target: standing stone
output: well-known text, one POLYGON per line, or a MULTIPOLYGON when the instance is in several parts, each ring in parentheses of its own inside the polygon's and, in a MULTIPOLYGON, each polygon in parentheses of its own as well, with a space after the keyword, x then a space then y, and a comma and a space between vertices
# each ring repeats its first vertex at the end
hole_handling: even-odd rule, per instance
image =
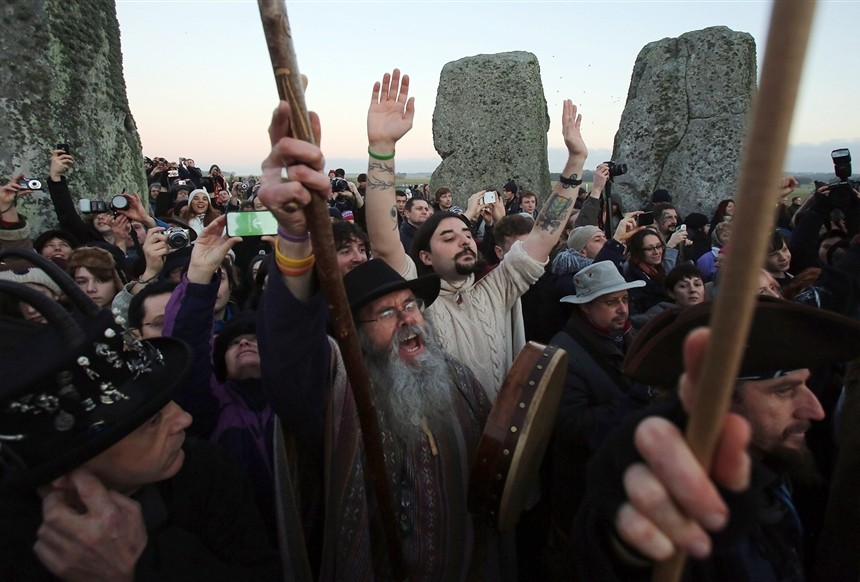
POLYGON ((626 104, 614 142, 613 161, 628 163, 628 173, 614 180, 613 195, 620 195, 625 208, 638 209, 658 187, 668 189, 680 213, 701 212, 710 215, 720 200, 733 197, 742 157, 742 145, 756 81, 756 46, 751 35, 721 27, 714 27, 647 44, 640 52, 634 67, 626 104))
POLYGON ((547 135, 549 120, 537 58, 529 52, 513 52, 469 57, 446 64, 441 73, 433 119, 434 146, 443 160, 431 176, 431 193, 440 187, 449 187, 454 193, 455 204, 465 208, 468 197, 479 190, 492 189, 499 191, 509 179, 513 179, 523 188, 537 193, 539 202, 545 199, 551 190, 547 158, 547 135))
MULTIPOLYGON (((109 196, 126 191, 147 195, 140 139, 128 105, 122 67, 119 26, 113 0, 6 0, 0 11, 3 33, 0 37, 0 145, 0 179, 4 183, 19 171, 46 181, 49 173, 50 152, 57 143, 68 143, 76 163, 67 176, 74 197, 107 200, 109 196)), ((57 223, 56 216, 46 191, 22 198, 18 207, 30 222, 33 235, 57 223)))

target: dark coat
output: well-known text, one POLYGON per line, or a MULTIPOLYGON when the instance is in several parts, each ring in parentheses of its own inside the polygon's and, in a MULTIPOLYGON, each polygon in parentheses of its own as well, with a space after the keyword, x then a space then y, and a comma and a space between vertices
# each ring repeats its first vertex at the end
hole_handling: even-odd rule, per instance
MULTIPOLYGON (((141 488, 132 498, 141 504, 148 537, 147 545, 136 566, 135 580, 182 581, 275 581, 281 579, 279 558, 268 542, 260 515, 255 505, 249 486, 229 460, 211 444, 189 440, 183 445, 185 460, 181 470, 171 479, 141 488)), ((0 529, 0 570, 5 581, 34 582, 56 580, 41 564, 32 549, 42 517, 41 501, 34 491, 3 495, 0 499, 4 527, 0 529)))

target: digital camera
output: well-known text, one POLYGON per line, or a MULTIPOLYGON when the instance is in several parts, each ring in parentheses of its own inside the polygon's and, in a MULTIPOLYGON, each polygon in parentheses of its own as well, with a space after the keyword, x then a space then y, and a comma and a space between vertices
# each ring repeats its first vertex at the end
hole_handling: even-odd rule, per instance
POLYGON ((42 190, 43 185, 41 181, 37 179, 25 177, 18 181, 18 185, 28 190, 42 190))
POLYGON ((852 189, 857 188, 857 183, 850 179, 852 172, 850 151, 846 148, 842 148, 831 151, 831 156, 834 166, 834 170, 837 180, 829 184, 829 196, 831 203, 834 207, 844 209, 850 206, 855 196, 852 189))
POLYGON ((167 246, 173 249, 181 249, 187 246, 190 242, 190 235, 189 230, 178 226, 172 226, 163 231, 166 238, 167 246))

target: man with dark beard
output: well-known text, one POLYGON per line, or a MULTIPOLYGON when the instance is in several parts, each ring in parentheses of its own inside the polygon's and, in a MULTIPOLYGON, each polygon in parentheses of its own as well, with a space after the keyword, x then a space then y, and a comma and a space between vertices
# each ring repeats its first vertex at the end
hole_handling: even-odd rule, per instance
MULTIPOLYGON (((860 323, 817 308, 761 297, 758 303, 732 399, 730 411, 746 420, 751 430, 751 484, 742 497, 727 495, 732 517, 724 534, 710 541, 700 529, 693 545, 677 546, 675 535, 694 526, 677 515, 677 509, 692 501, 669 495, 662 486, 654 488, 649 472, 630 455, 634 438, 646 462, 654 454, 670 457, 657 441, 643 449, 641 443, 655 437, 639 430, 635 421, 609 437, 589 467, 589 494, 577 519, 575 537, 584 579, 617 580, 650 579, 650 562, 635 558, 623 548, 647 536, 648 527, 622 525, 633 513, 652 516, 653 524, 669 524, 664 534, 652 535, 646 558, 664 560, 679 546, 696 558, 688 562, 685 579, 755 581, 804 579, 801 540, 804 528, 791 496, 793 485, 807 485, 819 479, 814 460, 804 440, 812 422, 822 420, 825 414, 817 397, 807 385, 810 368, 854 358, 860 353, 860 323), (610 516, 616 532, 598 525, 610 516)), ((652 385, 669 386, 681 379, 681 399, 659 408, 660 415, 681 427, 687 420, 680 403, 687 409, 691 399, 684 396, 684 385, 698 381, 698 371, 690 372, 690 362, 702 358, 703 348, 694 359, 687 348, 682 359, 683 339, 700 333, 699 326, 707 325, 713 304, 707 303, 682 310, 665 311, 646 326, 628 351, 623 372, 632 379, 652 385), (685 359, 688 374, 681 377, 685 359)), ((725 524, 725 517, 711 516, 701 523, 710 530, 725 524)))
MULTIPOLYGON (((276 112, 270 131, 274 149, 263 165, 264 179, 258 198, 274 213, 280 225, 276 246, 272 272, 261 301, 257 326, 262 380, 266 393, 292 443, 291 468, 296 479, 304 536, 315 580, 387 580, 391 575, 378 525, 377 499, 368 477, 363 440, 355 400, 337 344, 326 334, 328 309, 312 275, 314 257, 303 207, 313 195, 326 196, 330 189, 319 150, 311 144, 288 138, 289 109, 283 103, 276 112), (282 166, 288 168, 292 180, 284 183, 280 178, 282 166)), ((422 313, 439 295, 440 279, 436 274, 406 280, 377 258, 357 266, 343 277, 347 296, 367 362, 382 435, 382 441, 409 580, 506 579, 516 568, 501 561, 513 558, 514 551, 500 551, 498 537, 485 526, 477 525, 466 509, 466 490, 470 468, 491 405, 476 378, 466 367, 443 352, 422 313)))
MULTIPOLYGON (((384 260, 406 279, 433 272, 442 278, 440 297, 429 310, 436 326, 436 336, 443 348, 471 369, 482 384, 489 398, 494 400, 514 359, 526 342, 521 316, 511 327, 510 310, 518 299, 543 275, 545 266, 573 210, 588 150, 580 131, 582 118, 571 100, 564 101, 561 119, 562 132, 568 154, 560 179, 544 204, 532 230, 524 240, 515 242, 497 267, 482 277, 485 265, 480 257, 469 220, 464 215, 442 209, 430 216, 416 232, 411 249, 404 249, 397 229, 395 208, 395 145, 411 128, 414 115, 414 99, 409 97, 409 78, 396 69, 374 85, 367 118, 368 150, 367 227, 375 256, 384 260)), ((503 215, 504 201, 497 196, 494 206, 503 215)))

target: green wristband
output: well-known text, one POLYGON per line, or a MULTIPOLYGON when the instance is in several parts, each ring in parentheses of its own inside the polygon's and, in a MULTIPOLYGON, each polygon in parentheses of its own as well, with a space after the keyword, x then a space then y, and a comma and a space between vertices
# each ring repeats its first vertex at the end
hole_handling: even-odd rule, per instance
POLYGON ((395 151, 388 155, 382 155, 374 153, 368 146, 368 154, 371 158, 379 160, 392 160, 395 156, 395 151))

